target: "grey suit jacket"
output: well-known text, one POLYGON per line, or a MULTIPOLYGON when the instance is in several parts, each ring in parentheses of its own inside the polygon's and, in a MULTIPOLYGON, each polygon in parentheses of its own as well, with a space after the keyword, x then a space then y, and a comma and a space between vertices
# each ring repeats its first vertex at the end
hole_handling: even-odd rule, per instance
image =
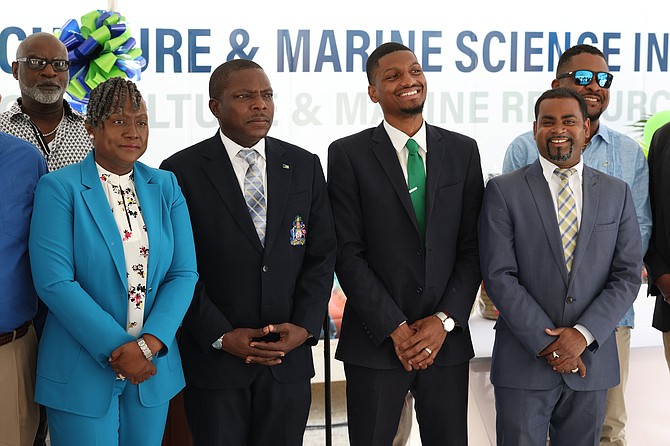
POLYGON ((556 214, 549 189, 538 160, 530 165, 508 174, 490 180, 486 188, 479 226, 480 256, 486 290, 500 312, 496 327, 496 337, 493 353, 491 380, 494 385, 512 388, 539 390, 554 387, 563 379, 573 390, 596 390, 612 387, 619 382, 617 351, 613 333, 617 323, 636 298, 641 283, 642 249, 640 234, 630 190, 624 182, 585 166, 583 174, 583 205, 579 236, 572 271, 569 276, 565 264, 556 214), (556 339, 544 333, 545 328, 570 327, 581 323, 596 339, 581 356, 588 370, 583 379, 577 374, 559 374, 537 355, 556 339))

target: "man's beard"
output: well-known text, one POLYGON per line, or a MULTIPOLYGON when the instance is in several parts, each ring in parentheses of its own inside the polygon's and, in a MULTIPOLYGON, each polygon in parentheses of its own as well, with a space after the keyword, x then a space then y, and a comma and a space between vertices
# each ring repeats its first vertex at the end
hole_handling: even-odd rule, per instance
POLYGON ((420 103, 422 104, 415 106, 417 107, 402 109, 401 110, 402 113, 408 116, 415 116, 423 113, 424 103, 420 103))
POLYGON ((569 151, 565 155, 561 155, 559 150, 554 156, 551 152, 550 148, 549 141, 547 141, 546 151, 547 155, 547 159, 553 162, 564 162, 568 160, 572 157, 574 148, 574 144, 571 143, 569 151))
POLYGON ((61 100, 65 92, 65 88, 59 85, 59 89, 51 91, 44 91, 37 86, 31 87, 26 86, 19 78, 19 83, 22 96, 26 96, 41 104, 53 104, 61 100))

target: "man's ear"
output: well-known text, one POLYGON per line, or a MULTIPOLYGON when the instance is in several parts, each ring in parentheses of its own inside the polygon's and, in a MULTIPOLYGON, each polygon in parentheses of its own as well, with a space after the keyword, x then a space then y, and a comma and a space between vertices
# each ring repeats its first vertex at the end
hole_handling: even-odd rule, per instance
POLYGON ((211 98, 210 97, 208 105, 211 112, 214 116, 218 118, 219 116, 219 101, 215 99, 211 98))
POLYGON ((368 94, 370 98, 373 103, 378 103, 378 100, 375 87, 371 85, 369 85, 368 88, 368 94))

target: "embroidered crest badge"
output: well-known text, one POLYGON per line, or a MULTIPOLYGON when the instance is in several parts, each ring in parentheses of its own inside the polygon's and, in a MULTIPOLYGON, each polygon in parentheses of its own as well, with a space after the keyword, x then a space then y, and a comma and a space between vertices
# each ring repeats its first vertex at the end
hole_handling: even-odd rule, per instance
POLYGON ((290 244, 293 246, 301 246, 305 245, 306 239, 306 226, 303 221, 301 216, 297 215, 294 220, 292 227, 290 231, 290 244))

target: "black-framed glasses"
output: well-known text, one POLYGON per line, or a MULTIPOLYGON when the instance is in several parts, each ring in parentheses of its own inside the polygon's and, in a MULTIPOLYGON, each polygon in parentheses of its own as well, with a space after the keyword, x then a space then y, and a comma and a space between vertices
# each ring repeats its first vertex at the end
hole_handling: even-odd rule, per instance
POLYGON ((575 70, 556 77, 560 79, 569 77, 573 77, 575 84, 581 86, 589 85, 595 77, 597 83, 601 88, 608 89, 611 85, 614 76, 608 72, 594 72, 590 70, 575 70))
POLYGON ((26 63, 30 69, 40 71, 45 69, 47 65, 51 65, 55 71, 60 72, 64 72, 69 70, 70 64, 68 60, 57 59, 51 60, 35 57, 24 57, 16 59, 17 63, 18 62, 26 63))

